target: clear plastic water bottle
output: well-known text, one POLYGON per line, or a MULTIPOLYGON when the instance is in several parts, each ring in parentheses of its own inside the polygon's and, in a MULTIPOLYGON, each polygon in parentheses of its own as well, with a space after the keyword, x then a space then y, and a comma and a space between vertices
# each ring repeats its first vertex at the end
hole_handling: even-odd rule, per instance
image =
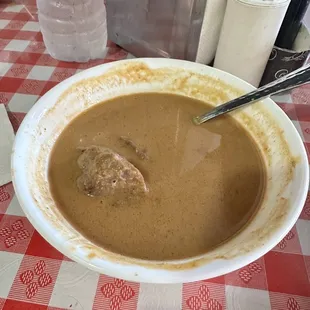
POLYGON ((102 58, 105 54, 107 39, 107 31, 106 12, 104 0, 37 0, 39 22, 47 50, 53 58, 60 60, 67 61, 85 62, 91 59, 102 58))

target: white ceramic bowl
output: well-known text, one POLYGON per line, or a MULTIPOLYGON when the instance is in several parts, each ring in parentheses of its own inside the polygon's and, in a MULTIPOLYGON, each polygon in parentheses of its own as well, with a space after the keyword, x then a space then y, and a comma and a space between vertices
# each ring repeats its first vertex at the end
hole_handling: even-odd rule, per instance
POLYGON ((161 283, 187 282, 219 276, 242 267, 257 259, 271 249, 287 234, 298 218, 306 198, 309 177, 307 156, 302 141, 292 123, 277 105, 270 99, 247 107, 232 114, 251 134, 262 151, 267 167, 267 185, 265 197, 259 210, 247 227, 229 241, 206 254, 189 259, 167 262, 138 260, 111 253, 95 245, 79 234, 64 218, 55 206, 49 190, 47 175, 48 162, 51 149, 57 137, 70 120, 89 107, 106 99, 128 93, 154 91, 175 93, 197 98, 215 105, 254 89, 249 84, 231 75, 204 65, 184 61, 167 59, 139 59, 110 63, 95 67, 80 73, 59 84, 42 97, 26 116, 17 133, 12 156, 12 168, 13 182, 18 199, 24 211, 32 224, 46 240, 65 255, 89 268, 108 275, 134 281, 161 283))

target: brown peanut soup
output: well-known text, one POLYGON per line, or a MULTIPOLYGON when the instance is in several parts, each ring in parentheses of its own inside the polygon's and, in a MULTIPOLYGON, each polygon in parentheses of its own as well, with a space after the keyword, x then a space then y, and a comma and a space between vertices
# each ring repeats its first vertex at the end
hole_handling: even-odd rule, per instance
POLYGON ((108 250, 135 258, 153 260, 168 260, 185 258, 203 254, 227 240, 245 226, 259 207, 264 192, 266 169, 260 152, 252 137, 230 116, 224 116, 199 126, 192 125, 191 118, 204 112, 212 107, 200 101, 179 95, 160 93, 139 93, 118 97, 98 104, 85 111, 68 124, 57 140, 51 154, 49 166, 49 182, 52 195, 58 207, 67 220, 85 237, 108 250))

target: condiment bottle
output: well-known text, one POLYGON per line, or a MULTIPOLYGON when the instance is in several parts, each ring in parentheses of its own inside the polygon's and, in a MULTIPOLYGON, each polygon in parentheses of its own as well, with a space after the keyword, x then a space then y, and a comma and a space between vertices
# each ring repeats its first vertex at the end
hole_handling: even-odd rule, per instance
POLYGON ((105 5, 103 0, 90 0, 86 1, 82 0, 37 0, 39 22, 43 36, 43 39, 47 49, 51 56, 59 60, 68 61, 85 62, 90 59, 101 58, 105 56, 105 52, 107 40, 106 13, 105 5))
POLYGON ((293 47, 294 42, 301 27, 302 21, 309 6, 310 0, 291 0, 291 2, 286 13, 275 44, 278 47, 289 49, 293 47))
POLYGON ((233 74, 239 77, 257 87, 261 79, 269 57, 287 9, 290 0, 228 0, 227 6, 224 19, 214 63, 214 67, 218 68, 233 74))
POLYGON ((199 63, 210 64, 214 59, 219 39, 219 37, 224 17, 227 3, 227 0, 207 0, 206 5, 200 36, 196 57, 195 61, 199 63))

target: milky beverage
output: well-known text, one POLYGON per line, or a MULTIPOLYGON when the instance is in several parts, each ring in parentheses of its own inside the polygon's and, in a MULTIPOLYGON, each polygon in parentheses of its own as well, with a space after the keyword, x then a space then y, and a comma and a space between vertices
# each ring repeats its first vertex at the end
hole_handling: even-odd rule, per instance
POLYGON ((85 62, 91 59, 101 58, 105 56, 105 52, 107 40, 106 13, 105 5, 103 0, 91 0, 87 1, 79 0, 37 0, 39 21, 45 45, 48 51, 52 57, 60 60, 67 61, 85 62))

